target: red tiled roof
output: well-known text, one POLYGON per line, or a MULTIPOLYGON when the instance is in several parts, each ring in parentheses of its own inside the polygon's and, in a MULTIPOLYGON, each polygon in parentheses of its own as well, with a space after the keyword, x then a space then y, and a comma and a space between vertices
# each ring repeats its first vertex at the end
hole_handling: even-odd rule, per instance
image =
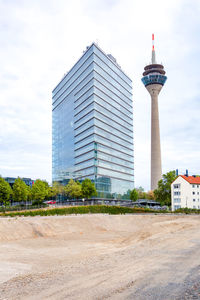
POLYGON ((200 177, 187 176, 181 175, 180 174, 181 177, 191 184, 200 184, 200 177))

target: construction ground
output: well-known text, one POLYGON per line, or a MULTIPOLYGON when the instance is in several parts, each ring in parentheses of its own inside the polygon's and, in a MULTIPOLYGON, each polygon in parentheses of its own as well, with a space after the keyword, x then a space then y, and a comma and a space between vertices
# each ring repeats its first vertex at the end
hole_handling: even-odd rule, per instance
POLYGON ((148 214, 144 215, 94 215, 77 215, 65 216, 0 218, 0 299, 35 299, 88 299, 132 299, 141 300, 200 299, 200 216, 190 215, 153 215, 148 214))

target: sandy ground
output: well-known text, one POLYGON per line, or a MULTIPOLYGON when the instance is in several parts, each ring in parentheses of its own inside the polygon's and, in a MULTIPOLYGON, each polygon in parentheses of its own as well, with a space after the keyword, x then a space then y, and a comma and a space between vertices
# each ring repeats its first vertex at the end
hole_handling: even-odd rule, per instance
POLYGON ((0 299, 88 299, 137 299, 141 300, 196 299, 200 299, 200 216, 150 215, 119 215, 115 216, 103 215, 81 215, 74 216, 0 218, 0 299))

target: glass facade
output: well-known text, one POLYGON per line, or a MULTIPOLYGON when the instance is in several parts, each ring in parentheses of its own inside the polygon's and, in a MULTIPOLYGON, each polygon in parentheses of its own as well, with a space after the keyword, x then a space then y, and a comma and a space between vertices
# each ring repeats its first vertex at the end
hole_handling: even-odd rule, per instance
POLYGON ((145 76, 141 79, 144 85, 146 86, 152 84, 159 84, 164 85, 167 79, 167 77, 163 75, 157 74, 155 75, 149 75, 145 76))
POLYGON ((64 179, 65 173, 73 171, 77 180, 82 180, 89 177, 95 183, 99 197, 124 199, 129 198, 128 190, 132 190, 134 186, 133 132, 132 82, 132 81, 121 69, 114 59, 110 55, 106 55, 96 44, 92 44, 68 73, 63 78, 53 91, 53 135, 52 174, 53 181, 64 179))

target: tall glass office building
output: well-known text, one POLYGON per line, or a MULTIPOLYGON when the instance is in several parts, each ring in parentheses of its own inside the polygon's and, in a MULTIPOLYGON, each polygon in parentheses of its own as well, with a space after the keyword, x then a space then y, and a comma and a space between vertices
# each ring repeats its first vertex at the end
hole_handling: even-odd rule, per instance
POLYGON ((80 181, 86 178, 89 178, 94 181, 98 192, 98 197, 124 199, 129 198, 127 191, 133 189, 134 185, 133 137, 133 118, 132 95, 132 81, 122 70, 112 55, 106 55, 94 42, 83 54, 78 61, 53 90, 53 140, 52 173, 53 181, 60 181, 71 177, 80 181))

